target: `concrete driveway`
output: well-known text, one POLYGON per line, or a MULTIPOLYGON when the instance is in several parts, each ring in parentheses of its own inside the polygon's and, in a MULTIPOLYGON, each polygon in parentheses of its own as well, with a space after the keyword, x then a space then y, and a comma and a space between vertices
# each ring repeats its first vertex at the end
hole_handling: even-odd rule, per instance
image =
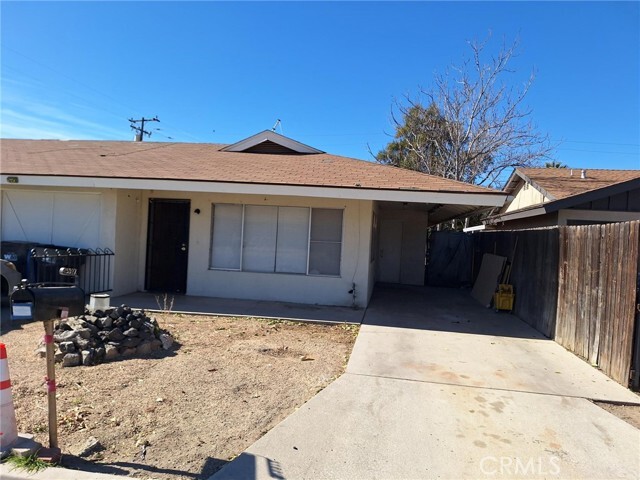
POLYGON ((217 474, 214 479, 243 478, 315 478, 377 478, 384 479, 419 478, 640 478, 640 431, 590 402, 588 398, 640 404, 640 398, 512 316, 494 313, 475 304, 466 291, 442 289, 406 289, 378 288, 367 312, 345 374, 288 417, 217 474))

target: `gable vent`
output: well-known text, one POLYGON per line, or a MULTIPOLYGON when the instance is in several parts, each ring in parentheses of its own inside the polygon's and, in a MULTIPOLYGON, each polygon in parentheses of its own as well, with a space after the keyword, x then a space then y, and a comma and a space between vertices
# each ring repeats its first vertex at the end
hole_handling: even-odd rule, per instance
POLYGON ((294 154, 301 155, 305 152, 299 152, 292 149, 269 140, 265 140, 242 151, 248 153, 271 154, 294 154))
POLYGON ((266 130, 231 145, 228 145, 220 149, 221 151, 232 152, 261 153, 274 154, 316 154, 324 152, 269 130, 266 130))

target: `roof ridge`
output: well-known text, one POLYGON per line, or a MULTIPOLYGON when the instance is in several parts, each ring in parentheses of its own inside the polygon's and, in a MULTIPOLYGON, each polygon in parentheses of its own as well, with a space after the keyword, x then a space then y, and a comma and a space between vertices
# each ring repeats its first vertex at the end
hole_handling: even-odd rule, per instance
POLYGON ((15 138, 8 138, 0 137, 0 142, 5 141, 43 142, 50 142, 71 143, 75 142, 98 143, 117 143, 137 145, 154 144, 186 145, 203 145, 226 146, 231 144, 225 143, 203 142, 188 142, 166 141, 153 141, 147 140, 139 142, 131 140, 121 140, 105 139, 99 140, 77 139, 37 139, 15 138))
POLYGON ((576 170, 599 171, 629 172, 640 172, 640 169, 610 169, 612 168, 604 169, 600 168, 580 167, 553 168, 545 167, 516 167, 516 169, 523 170, 531 170, 554 171, 561 170, 559 171, 576 170))

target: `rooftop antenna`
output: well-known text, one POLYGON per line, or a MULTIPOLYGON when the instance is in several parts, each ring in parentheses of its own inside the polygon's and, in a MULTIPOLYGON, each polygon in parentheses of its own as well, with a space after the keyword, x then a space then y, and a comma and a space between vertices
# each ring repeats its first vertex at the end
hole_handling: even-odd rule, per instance
POLYGON ((283 131, 281 121, 282 120, 278 119, 277 120, 271 130, 274 132, 276 132, 277 127, 280 126, 281 134, 283 134, 283 131))
POLYGON ((150 137, 152 132, 145 130, 145 122, 160 122, 156 114, 155 118, 148 119, 143 117, 140 119, 135 120, 131 118, 129 120, 131 129, 136 132, 134 139, 134 141, 139 142, 143 141, 143 138, 145 134, 150 137), (141 123, 141 126, 137 126, 136 123, 141 123))

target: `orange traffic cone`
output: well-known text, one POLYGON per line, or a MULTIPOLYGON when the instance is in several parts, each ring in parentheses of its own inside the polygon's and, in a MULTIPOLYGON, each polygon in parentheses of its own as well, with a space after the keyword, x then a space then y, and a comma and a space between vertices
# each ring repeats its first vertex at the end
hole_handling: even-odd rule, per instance
POLYGON ((7 358, 6 347, 4 343, 0 343, 0 450, 4 450, 18 438, 18 434, 14 407, 13 402, 10 377, 7 358))

